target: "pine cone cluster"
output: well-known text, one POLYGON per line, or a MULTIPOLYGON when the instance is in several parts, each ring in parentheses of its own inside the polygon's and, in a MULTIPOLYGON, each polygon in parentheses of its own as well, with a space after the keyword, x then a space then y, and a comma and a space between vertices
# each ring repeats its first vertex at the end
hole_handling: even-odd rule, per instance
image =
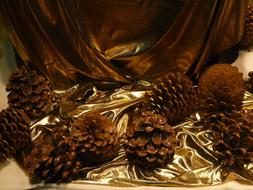
POLYGON ((41 180, 43 180, 47 183, 66 183, 71 181, 76 178, 78 174, 79 164, 76 158, 77 153, 76 152, 76 147, 71 138, 70 133, 66 133, 67 130, 57 129, 52 132, 51 136, 47 134, 43 136, 40 140, 34 143, 34 147, 32 148, 31 153, 24 158, 24 166, 27 170, 30 175, 41 180))
POLYGON ((92 113, 94 114, 89 114, 80 116, 72 125, 72 134, 73 140, 77 147, 77 152, 78 158, 83 166, 91 166, 103 163, 112 159, 117 153, 117 132, 115 127, 112 122, 108 120, 108 118, 97 113, 92 113))
POLYGON ((238 69, 234 66, 227 64, 215 64, 208 69, 201 77, 199 81, 199 86, 200 108, 201 110, 207 113, 224 112, 229 112, 233 110, 241 110, 243 97, 244 97, 244 82, 243 78, 242 73, 239 73, 238 69))
POLYGON ((230 113, 225 113, 213 114, 208 116, 204 118, 204 120, 200 122, 203 126, 205 126, 212 131, 212 140, 214 144, 213 149, 216 153, 217 158, 222 161, 225 166, 231 166, 235 165, 244 166, 242 165, 253 161, 253 129, 249 125, 247 121, 241 113, 237 111, 234 111, 230 113))
POLYGON ((77 178, 80 174, 79 169, 86 166, 93 166, 107 161, 111 159, 116 155, 117 151, 116 145, 117 141, 117 136, 116 129, 110 121, 106 117, 96 113, 79 116, 71 125, 71 131, 63 127, 63 121, 56 126, 51 132, 43 132, 35 142, 33 148, 26 153, 23 165, 30 176, 35 176, 34 179, 44 180, 47 183, 65 183, 77 178))
POLYGON ((13 156, 19 151, 27 145, 31 140, 31 138, 29 126, 29 118, 23 111, 15 109, 7 108, 9 109, 3 110, 0 113, 0 161, 2 161, 9 157, 13 156))
POLYGON ((8 104, 12 107, 19 109, 23 109, 29 115, 31 119, 35 119, 48 112, 52 104, 53 100, 53 93, 49 82, 43 75, 39 74, 36 70, 28 69, 24 66, 20 66, 22 67, 16 69, 11 75, 9 79, 9 83, 6 89, 9 92, 8 97, 8 104))
POLYGON ((151 91, 147 93, 147 102, 156 113, 164 115, 167 119, 170 124, 176 124, 181 121, 182 121, 188 116, 196 111, 197 103, 198 99, 197 94, 191 82, 187 77, 180 73, 169 73, 164 76, 158 79, 153 83, 151 91))
POLYGON ((174 154, 176 143, 175 131, 171 126, 167 124, 166 118, 159 114, 149 113, 145 113, 145 114, 135 118, 130 126, 127 128, 125 148, 127 156, 129 160, 134 162, 141 166, 151 168, 157 167, 161 167, 165 166, 168 162, 172 161, 174 154))
POLYGON ((249 4, 248 5, 246 17, 246 21, 245 24, 243 38, 242 36, 241 42, 241 46, 244 48, 248 48, 248 47, 253 45, 253 5, 249 4))

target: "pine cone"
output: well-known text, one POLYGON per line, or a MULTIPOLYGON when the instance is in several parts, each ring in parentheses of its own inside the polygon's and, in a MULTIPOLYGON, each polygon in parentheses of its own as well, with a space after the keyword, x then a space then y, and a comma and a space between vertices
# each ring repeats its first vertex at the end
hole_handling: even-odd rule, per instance
POLYGON ((247 121, 240 112, 236 111, 231 112, 233 113, 222 113, 210 115, 203 118, 203 121, 201 121, 201 124, 206 127, 212 131, 213 150, 216 151, 216 155, 223 164, 227 166, 231 166, 235 165, 243 166, 243 165, 253 161, 253 129, 249 125, 247 121))
POLYGON ((171 126, 167 124, 166 118, 159 114, 149 113, 145 113, 145 114, 135 118, 130 126, 127 128, 125 148, 127 156, 129 160, 134 162, 141 166, 152 168, 157 167, 161 167, 165 166, 168 162, 172 161, 174 154, 176 143, 175 131, 171 126))
POLYGON ((31 138, 29 126, 29 122, 30 122, 28 117, 23 111, 15 109, 7 108, 9 109, 3 110, 0 113, 0 161, 2 161, 9 157, 13 156, 19 151, 27 145, 31 140, 31 138))
POLYGON ((253 93, 253 71, 250 71, 248 74, 249 78, 248 79, 245 83, 245 89, 250 92, 253 93))
POLYGON ((73 140, 77 146, 78 158, 83 166, 91 166, 103 163, 112 159, 117 153, 117 133, 116 128, 106 117, 96 113, 90 114, 80 116, 72 125, 72 132, 73 140))
POLYGON ((48 112, 51 107, 53 100, 53 94, 50 83, 45 77, 34 70, 30 70, 23 66, 15 70, 11 75, 9 79, 9 83, 6 89, 9 93, 8 98, 8 104, 12 107, 25 110, 28 115, 33 119, 39 118, 42 115, 48 112))
POLYGON ((33 149, 31 150, 31 154, 27 155, 24 159, 24 166, 30 175, 41 180, 43 180, 47 183, 64 183, 69 182, 76 178, 78 174, 79 163, 76 159, 76 147, 72 140, 71 136, 66 134, 63 130, 56 129, 53 132, 52 136, 46 135, 39 141, 35 143, 33 149))
POLYGON ((191 81, 187 77, 182 74, 178 73, 169 73, 164 76, 158 79, 153 83, 151 91, 146 94, 148 99, 146 103, 151 104, 152 109, 154 109, 156 113, 158 113, 166 116, 169 123, 172 124, 176 124, 181 121, 183 121, 186 117, 190 115, 196 111, 197 103, 197 95, 195 89, 194 89, 191 81))
POLYGON ((220 112, 229 112, 233 110, 241 110, 243 97, 244 97, 244 83, 242 73, 239 73, 238 69, 234 66, 227 64, 217 64, 210 67, 201 77, 199 81, 199 95, 201 103, 200 104, 200 110, 211 113, 220 112))
POLYGON ((240 43, 243 49, 244 48, 248 48, 248 47, 253 45, 253 5, 249 4, 247 10, 246 18, 246 22, 245 24, 243 36, 240 43))

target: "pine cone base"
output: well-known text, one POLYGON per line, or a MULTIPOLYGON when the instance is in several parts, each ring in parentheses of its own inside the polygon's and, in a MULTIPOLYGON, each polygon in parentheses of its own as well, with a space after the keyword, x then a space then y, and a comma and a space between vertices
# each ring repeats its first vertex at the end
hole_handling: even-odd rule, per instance
POLYGON ((213 148, 218 159, 226 166, 231 167, 235 165, 243 166, 243 165, 253 161, 253 130, 249 127, 249 123, 247 121, 241 113, 237 111, 233 111, 232 113, 223 113, 208 115, 204 117, 200 124, 212 131, 211 135, 213 143, 214 143, 213 148))
POLYGON ((30 131, 29 126, 28 127, 30 121, 28 117, 23 111, 9 108, 0 112, 0 160, 2 161, 7 159, 5 158, 13 157, 14 155, 28 144, 30 143, 31 139, 30 131))
POLYGON ((147 104, 150 104, 150 106, 156 113, 164 115, 167 119, 170 124, 177 124, 182 121, 188 116, 189 116, 197 110, 198 102, 197 94, 191 82, 187 77, 180 73, 169 73, 164 76, 158 79, 153 83, 151 91, 147 93, 147 104))
POLYGON ((150 113, 145 113, 145 114, 134 119, 132 125, 127 128, 125 148, 127 157, 129 160, 137 164, 142 167, 154 168, 157 167, 162 167, 173 160, 176 143, 175 131, 173 129, 169 124, 168 126, 166 119, 162 115, 150 113))
POLYGON ((83 166, 92 166, 100 164, 110 160, 114 158, 118 152, 117 139, 117 131, 113 123, 109 121, 106 117, 101 115, 97 113, 92 113, 94 114, 89 114, 81 116, 73 123, 72 128, 72 132, 73 140, 77 146, 78 158, 83 166))
POLYGON ((43 180, 47 183, 67 183, 72 181, 72 180, 77 178, 78 174, 78 170, 80 165, 76 158, 77 153, 76 152, 76 147, 72 140, 70 134, 64 128, 58 128, 53 130, 52 134, 43 134, 40 140, 34 143, 34 146, 31 151, 24 159, 24 166, 25 168, 33 179, 43 180))
POLYGON ((240 44, 242 47, 243 48, 248 48, 248 47, 253 45, 253 5, 249 4, 248 5, 246 17, 246 20, 244 30, 243 36, 241 40, 240 44))
POLYGON ((244 81, 241 73, 239 73, 238 69, 234 66, 227 64, 215 64, 208 69, 205 73, 203 73, 199 81, 199 88, 200 106, 200 110, 207 113, 231 112, 233 110, 241 110, 242 106, 242 102, 244 95, 244 81))
POLYGON ((49 82, 45 77, 34 70, 22 66, 15 70, 11 75, 9 79, 9 83, 6 89, 9 92, 8 97, 8 102, 9 106, 17 109, 21 109, 25 111, 29 115, 31 119, 35 119, 48 112, 52 106, 53 100, 53 91, 51 90, 51 86, 49 82))

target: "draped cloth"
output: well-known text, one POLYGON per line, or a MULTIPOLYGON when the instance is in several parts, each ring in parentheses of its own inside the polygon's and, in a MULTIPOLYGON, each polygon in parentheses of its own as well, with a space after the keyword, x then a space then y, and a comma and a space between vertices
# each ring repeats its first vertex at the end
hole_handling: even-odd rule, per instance
MULTIPOLYGON (((25 63, 40 70, 51 82, 55 90, 60 89, 62 93, 57 94, 54 109, 44 117, 30 126, 33 143, 43 134, 51 135, 47 132, 53 127, 59 127, 58 123, 65 125, 65 120, 78 118, 80 115, 95 112, 103 114, 112 120, 117 129, 119 139, 124 139, 125 131, 132 119, 137 106, 145 100, 148 83, 139 80, 146 80, 151 81, 168 72, 182 72, 190 76, 200 73, 204 70, 209 59, 221 54, 228 49, 236 45, 242 39, 248 0, 242 0, 0 0, 0 13, 7 26, 10 38, 17 52, 25 63), (98 83, 102 86, 108 82, 116 90, 106 91, 94 88, 98 83), (122 89, 115 84, 123 84, 122 89), (137 80, 137 83, 130 83, 137 80)), ((140 185, 183 186, 199 186, 216 184, 237 179, 247 182, 252 183, 253 163, 228 171, 222 163, 218 164, 215 152, 212 147, 211 131, 202 126, 193 125, 200 119, 197 113, 196 117, 188 118, 185 123, 173 127, 177 132, 177 139, 180 145, 176 148, 173 162, 160 169, 149 171, 128 162, 122 144, 118 156, 111 161, 97 167, 78 169, 86 174, 86 178, 76 183, 105 184, 120 186, 140 185)), ((252 103, 252 97, 248 95, 246 102, 252 103)))
POLYGON ((37 68, 49 78, 55 88, 66 88, 78 83, 85 83, 89 81, 101 81, 130 83, 135 80, 151 80, 170 71, 178 71, 191 75, 199 72, 203 69, 208 58, 221 53, 239 42, 243 33, 247 4, 247 0, 147 0, 29 0, 0 0, 0 12, 7 26, 10 38, 17 52, 25 62, 37 68))

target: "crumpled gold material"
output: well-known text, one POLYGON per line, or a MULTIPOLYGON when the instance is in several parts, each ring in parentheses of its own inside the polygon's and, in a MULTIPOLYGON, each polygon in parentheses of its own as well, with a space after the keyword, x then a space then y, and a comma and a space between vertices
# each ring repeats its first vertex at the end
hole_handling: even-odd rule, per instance
MULTIPOLYGON (((42 133, 67 118, 79 116, 88 112, 97 111, 106 115, 116 124, 120 138, 124 135, 131 114, 138 104, 144 100, 145 93, 149 88, 149 83, 140 80, 151 81, 155 78, 169 71, 178 71, 183 72, 190 76, 197 74, 204 68, 210 58, 220 54, 238 43, 242 37, 248 0, 113 0, 60 0, 56 1, 46 0, 0 0, 0 13, 7 26, 10 38, 17 52, 26 63, 40 70, 52 83, 57 94, 57 102, 52 112, 31 126, 34 143, 42 133), (132 83, 121 88, 122 83, 132 83), (107 92, 106 89, 115 89, 107 92)), ((173 163, 164 168, 159 168, 153 171, 145 171, 127 162, 123 148, 114 160, 99 167, 87 168, 81 168, 84 173, 88 172, 87 178, 72 183, 104 184, 121 186, 144 185, 171 186, 198 186, 219 184, 225 181, 238 180, 253 184, 253 162, 241 168, 234 168, 234 171, 229 171, 217 162, 212 149, 212 142, 209 136, 209 131, 203 130, 201 126, 195 127, 194 123, 200 119, 197 114, 184 123, 175 127, 177 134, 177 138, 180 143, 176 150, 173 163)), ((253 101, 249 95, 247 101, 253 101)))
POLYGON ((23 60, 39 69, 48 77, 55 88, 67 89, 76 84, 97 80, 104 81, 114 81, 128 83, 140 79, 151 80, 169 71, 180 71, 192 75, 197 74, 205 65, 208 59, 223 52, 237 44, 240 40, 243 34, 247 4, 248 0, 171 0, 105 0, 59 0, 55 1, 47 0, 0 0, 0 13, 6 23, 12 43, 23 60))
MULTIPOLYGON (((253 184, 253 163, 249 163, 242 168, 237 168, 227 169, 223 164, 218 161, 212 148, 213 143, 211 137, 211 131, 207 130, 202 126, 193 125, 201 119, 198 113, 189 118, 183 123, 174 127, 177 133, 178 146, 177 145, 173 161, 164 168, 158 168, 154 170, 148 170, 142 169, 135 165, 128 162, 126 158, 125 152, 122 146, 124 142, 123 138, 129 121, 138 105, 145 100, 145 94, 149 89, 150 83, 143 81, 118 89, 112 92, 104 91, 98 91, 95 86, 91 86, 82 92, 85 94, 89 90, 93 91, 87 99, 85 104, 78 104, 72 100, 77 98, 76 94, 81 94, 76 92, 78 88, 73 88, 61 94, 57 94, 59 99, 66 98, 64 102, 59 101, 54 110, 47 116, 31 126, 33 139, 35 143, 37 138, 46 130, 47 131, 54 127, 60 122, 68 118, 95 111, 108 116, 116 125, 120 141, 121 148, 117 157, 113 160, 105 164, 98 166, 83 168, 79 169, 81 173, 87 174, 86 178, 81 179, 71 182, 74 184, 100 184, 118 186, 155 185, 153 186, 199 186, 220 184, 226 182, 236 180, 246 183, 253 184)), ((245 116, 246 114, 253 124, 253 112, 249 109, 253 104, 253 95, 246 91, 244 101, 245 116)))

